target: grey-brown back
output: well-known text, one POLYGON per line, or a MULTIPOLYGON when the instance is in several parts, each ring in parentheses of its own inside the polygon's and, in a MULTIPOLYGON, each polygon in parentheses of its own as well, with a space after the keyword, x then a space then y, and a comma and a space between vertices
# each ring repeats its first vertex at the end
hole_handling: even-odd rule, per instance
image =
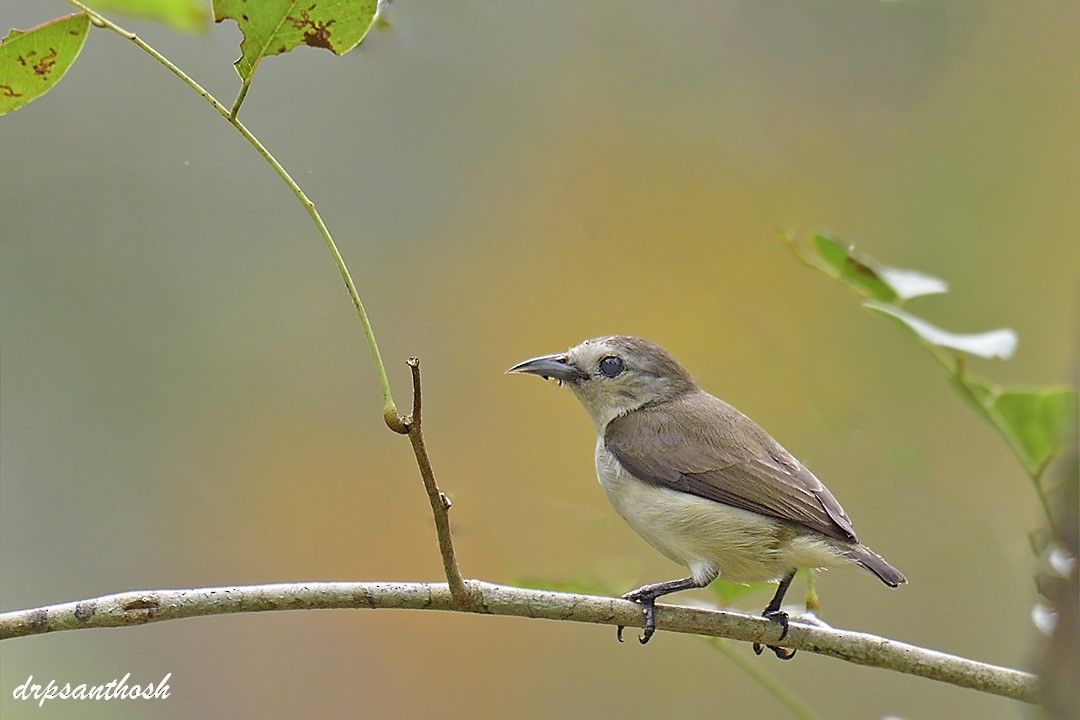
POLYGON ((644 407, 610 421, 604 431, 604 445, 629 472, 640 479, 788 522, 844 542, 859 543, 851 521, 835 498, 815 476, 752 420, 725 402, 701 390, 694 390, 670 401, 644 407))

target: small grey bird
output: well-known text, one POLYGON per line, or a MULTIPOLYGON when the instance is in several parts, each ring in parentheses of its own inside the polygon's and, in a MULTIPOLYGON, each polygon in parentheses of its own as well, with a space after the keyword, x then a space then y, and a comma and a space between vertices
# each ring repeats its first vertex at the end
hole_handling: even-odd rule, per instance
MULTIPOLYGON (((691 571, 688 578, 641 586, 622 597, 642 604, 644 617, 643 645, 653 636, 655 599, 667 594, 708 585, 719 576, 738 582, 779 581, 778 589, 762 615, 781 624, 786 637, 788 617, 780 606, 798 568, 835 567, 856 562, 893 588, 907 581, 903 574, 859 541, 848 516, 827 488, 804 466, 752 420, 723 401, 702 390, 684 368, 664 349, 649 341, 624 335, 589 339, 563 353, 537 357, 512 366, 507 372, 540 375, 569 388, 586 408, 598 431, 595 453, 596 474, 610 502, 627 523, 656 550, 691 571)), ((779 658, 789 659, 795 652, 769 645, 779 658)))

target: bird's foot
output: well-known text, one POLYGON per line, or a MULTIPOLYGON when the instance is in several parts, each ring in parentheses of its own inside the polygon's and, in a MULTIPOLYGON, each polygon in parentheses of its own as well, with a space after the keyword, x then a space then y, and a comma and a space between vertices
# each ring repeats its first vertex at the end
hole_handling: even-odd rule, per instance
POLYGON ((781 636, 777 639, 782 641, 787 636, 789 629, 789 614, 782 610, 768 610, 763 613, 763 617, 768 620, 778 623, 782 629, 781 636))
MULTIPOLYGON (((644 628, 643 633, 639 638, 639 642, 644 645, 649 642, 655 631, 655 600, 656 596, 647 592, 641 592, 646 588, 640 588, 637 590, 626 593, 621 598, 641 604, 644 617, 644 628)), ((617 638, 619 642, 623 642, 622 632, 625 626, 617 626, 617 638)))
MULTIPOLYGON (((766 610, 762 615, 766 619, 780 624, 782 629, 781 635, 778 640, 782 640, 787 636, 789 628, 789 617, 788 613, 781 610, 766 610)), ((753 649, 756 655, 760 655, 766 647, 774 653, 776 657, 782 660, 789 660, 793 658, 797 652, 795 649, 785 648, 775 645, 766 645, 764 646, 760 643, 753 643, 753 649)))

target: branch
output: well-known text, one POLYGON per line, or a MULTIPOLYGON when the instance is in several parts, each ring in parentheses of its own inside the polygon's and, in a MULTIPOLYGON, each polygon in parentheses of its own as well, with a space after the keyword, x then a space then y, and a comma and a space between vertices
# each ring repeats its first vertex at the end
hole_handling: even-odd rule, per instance
POLYGON ((473 598, 461 575, 454 549, 448 511, 452 504, 448 496, 441 491, 437 484, 426 448, 422 431, 422 395, 419 357, 413 357, 406 361, 411 370, 413 389, 413 405, 411 414, 400 419, 409 438, 423 482, 433 514, 444 572, 451 594, 463 609, 472 604, 473 598))
MULTIPOLYGON (((0 614, 0 639, 77 629, 127 626, 206 615, 309 609, 407 609, 452 611, 600 624, 642 627, 643 618, 639 605, 621 599, 510 587, 470 579, 466 583, 474 602, 463 606, 443 583, 368 582, 324 582, 129 592, 56 605, 0 614)), ((1031 703, 1037 702, 1037 678, 1029 673, 974 661, 868 634, 807 625, 792 621, 783 646, 837 658, 856 664, 883 668, 1031 703)), ((657 605, 656 628, 666 631, 772 644, 780 642, 780 627, 764 618, 735 612, 657 605)))

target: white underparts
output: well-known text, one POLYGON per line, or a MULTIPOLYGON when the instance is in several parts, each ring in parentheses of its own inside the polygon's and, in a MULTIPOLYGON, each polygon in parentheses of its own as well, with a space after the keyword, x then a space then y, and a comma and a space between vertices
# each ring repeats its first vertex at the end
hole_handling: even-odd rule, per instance
POLYGON ((629 474, 605 447, 601 435, 596 446, 596 467, 599 481, 613 507, 642 538, 666 557, 688 569, 699 584, 704 586, 719 576, 738 582, 778 580, 794 569, 842 566, 851 563, 824 538, 815 534, 792 534, 788 526, 775 519, 686 493, 642 481, 629 474))

